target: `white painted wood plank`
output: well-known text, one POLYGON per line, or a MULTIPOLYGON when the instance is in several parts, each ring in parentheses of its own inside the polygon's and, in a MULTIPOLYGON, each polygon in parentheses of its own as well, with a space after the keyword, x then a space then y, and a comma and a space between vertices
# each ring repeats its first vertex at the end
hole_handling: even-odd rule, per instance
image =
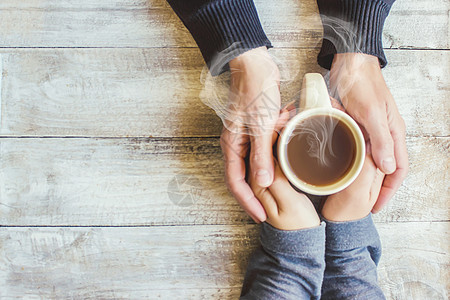
POLYGON ((0 212, 1 224, 12 224, 71 225, 75 224, 94 225, 102 225, 181 224, 226 224, 232 222, 249 221, 238 205, 227 192, 223 179, 223 167, 218 139, 186 139, 107 139, 103 140, 89 139, 0 139, 0 177, 0 212))
POLYGON ((0 297, 42 297, 48 299, 112 299, 216 299, 218 295, 228 299, 239 294, 242 277, 246 267, 246 257, 255 244, 257 234, 254 226, 192 226, 176 227, 131 228, 0 228, 0 297))
MULTIPOLYGON (((23 50, 0 50, 3 60, 2 86, 3 104, 3 121, 0 134, 26 136, 219 136, 221 129, 221 122, 214 112, 201 102, 199 95, 203 87, 200 78, 203 62, 197 49, 31 49, 23 50)), ((386 52, 390 62, 383 72, 407 124, 408 135, 450 135, 449 114, 450 110, 449 93, 450 52, 446 51, 409 51, 391 50, 386 52)), ((302 77, 307 72, 325 72, 316 65, 316 50, 278 49, 271 52, 292 75, 282 83, 282 101, 286 103, 298 98, 302 77)))
MULTIPOLYGON (((251 252, 257 245, 257 225, 235 226, 213 226, 179 226, 139 228, 0 228, 0 279, 1 285, 0 296, 9 298, 18 297, 40 297, 48 299, 98 298, 140 299, 144 298, 181 299, 235 299, 239 293, 248 258, 251 252)), ((388 299, 447 299, 446 288, 449 278, 449 248, 447 243, 449 236, 449 223, 395 223, 378 225, 383 245, 383 254, 379 269, 380 283, 388 299)))
MULTIPOLYGON (((52 0, 42 1, 28 0, 24 1, 4 0, 0 4, 0 47, 182 47, 195 47, 195 42, 164 0, 147 1, 143 0, 127 1, 121 0, 99 1, 64 1, 52 0)), ((384 33, 384 46, 395 48, 406 47, 448 49, 449 45, 448 17, 449 3, 444 0, 417 0, 413 1, 397 1, 394 5, 384 33)), ((257 0, 256 3, 262 24, 274 45, 278 47, 317 47, 321 42, 322 31, 316 1, 312 0, 304 1, 283 0, 279 1, 267 1, 257 0)))
POLYGON ((407 134, 416 136, 421 135, 450 136, 450 103, 450 71, 450 51, 386 51, 386 53, 389 63, 383 70, 383 74, 395 100, 401 114, 405 120, 407 128, 407 134))
POLYGON ((196 45, 189 33, 164 0, 152 1, 148 4, 146 0, 138 1, 73 1, 31 1, 23 1, 19 4, 14 1, 2 1, 0 12, 0 47, 158 47, 185 46, 192 47, 196 45))
POLYGON ((450 176, 449 168, 450 164, 450 138, 428 138, 424 139, 414 138, 409 138, 407 141, 410 171, 402 186, 387 206, 375 218, 376 221, 387 221, 420 220, 424 221, 447 220, 450 215, 450 190, 449 188, 450 176))
MULTIPOLYGON (((204 64, 197 49, 89 49, 76 50, 34 49, 8 51, 4 52, 4 98, 8 100, 5 104, 5 123, 0 133, 14 135, 142 136, 219 136, 221 129, 221 122, 214 112, 202 103, 199 97, 202 87, 200 77, 204 64)), ((303 52, 293 50, 277 51, 288 67, 299 66, 303 73, 307 70, 320 71, 319 67, 314 63, 316 52, 311 51, 303 52)), ((290 70, 296 76, 291 79, 292 83, 284 88, 284 101, 288 102, 299 93, 301 78, 297 70, 290 70)))
POLYGON ((202 68, 202 62, 197 49, 188 50, 184 55, 177 50, 156 49, 152 50, 130 49, 105 50, 101 49, 66 50, 50 50, 18 50, 3 54, 4 62, 3 90, 5 115, 4 127, 0 130, 2 134, 41 135, 90 135, 95 132, 101 136, 117 136, 121 135, 144 136, 155 135, 162 136, 209 135, 213 126, 215 135, 220 133, 218 118, 197 98, 201 87, 199 79, 202 68), (39 128, 44 129, 39 134, 39 128))
MULTIPOLYGON (((0 225, 55 225, 168 225, 181 224, 190 225, 247 223, 251 221, 227 191, 224 181, 222 157, 218 138, 170 139, 123 139, 35 138, 2 138, 0 144, 0 225)), ((449 138, 408 138, 411 171, 399 192, 384 211, 376 217, 377 222, 404 221, 440 221, 448 219, 450 194, 448 188, 449 138)))
POLYGON ((396 0, 386 21, 383 33, 383 46, 386 48, 415 48, 438 49, 449 49, 450 45, 450 29, 449 18, 450 2, 446 0, 426 0, 408 1, 396 0))
POLYGON ((383 248, 383 252, 378 271, 379 282, 387 299, 404 300, 419 300, 423 299, 444 300, 450 298, 448 286, 450 279, 450 222, 436 223, 427 222, 419 223, 402 223, 377 224, 383 248))

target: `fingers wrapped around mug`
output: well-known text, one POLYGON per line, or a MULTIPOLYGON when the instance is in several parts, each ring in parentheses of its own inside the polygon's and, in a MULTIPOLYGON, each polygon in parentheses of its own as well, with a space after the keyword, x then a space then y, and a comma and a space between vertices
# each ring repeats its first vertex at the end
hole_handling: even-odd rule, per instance
POLYGON ((284 230, 295 230, 314 227, 320 225, 320 220, 313 205, 306 195, 299 193, 292 187, 282 171, 276 160, 274 160, 275 170, 273 183, 267 188, 263 188, 251 181, 249 183, 255 195, 259 200, 263 206, 267 214, 266 222, 279 229, 284 230))
POLYGON ((376 166, 370 153, 366 155, 363 167, 361 172, 354 182, 344 190, 338 193, 329 196, 322 208, 321 214, 326 219, 333 221, 348 221, 361 219, 368 215, 371 211, 377 200, 385 175, 376 166))

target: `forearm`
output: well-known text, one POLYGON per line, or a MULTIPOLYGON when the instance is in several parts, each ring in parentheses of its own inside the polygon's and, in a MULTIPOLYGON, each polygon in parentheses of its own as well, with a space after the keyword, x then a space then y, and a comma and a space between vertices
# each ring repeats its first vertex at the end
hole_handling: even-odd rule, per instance
POLYGON ((331 299, 335 300, 344 299, 385 299, 382 291, 377 282, 377 273, 376 269, 381 255, 381 246, 378 234, 370 214, 368 216, 360 220, 344 222, 336 222, 326 221, 326 252, 325 254, 326 266, 322 288, 322 299, 331 299))
POLYGON ((299 230, 287 231, 277 229, 266 223, 262 223, 261 232, 261 246, 252 256, 249 263, 245 277, 241 297, 243 299, 319 299, 325 263, 324 259, 325 237, 325 224, 312 228, 299 230))
POLYGON ((325 68, 330 69, 334 54, 339 53, 355 52, 369 54, 378 57, 381 67, 383 67, 388 63, 383 51, 382 40, 382 32, 385 20, 389 13, 391 6, 395 0, 317 0, 318 5, 324 28, 324 34, 323 43, 318 58, 318 63, 325 68))
POLYGON ((237 1, 229 0, 168 0, 168 2, 190 32, 198 45, 207 64, 212 74, 217 75, 228 69, 228 62, 234 58, 248 50, 262 46, 271 47, 271 44, 266 35, 261 25, 256 9, 252 0, 241 0, 237 1))

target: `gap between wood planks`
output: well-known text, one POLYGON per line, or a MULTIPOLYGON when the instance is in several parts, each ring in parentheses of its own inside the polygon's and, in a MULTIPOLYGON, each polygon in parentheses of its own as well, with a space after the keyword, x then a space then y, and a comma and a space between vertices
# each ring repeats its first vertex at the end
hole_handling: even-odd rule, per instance
MULTIPOLYGON (((64 46, 0 46, 0 49, 198 49, 198 47, 192 46, 182 46, 178 47, 170 46, 141 47, 120 46, 116 47, 106 46, 85 46, 87 47, 79 46, 74 47, 64 46)), ((422 47, 404 46, 399 47, 383 48, 385 50, 410 50, 433 51, 450 51, 450 48, 438 48, 422 47)), ((319 49, 316 47, 307 47, 309 46, 301 47, 293 47, 277 46, 276 49, 290 49, 294 50, 296 49, 315 50, 319 49)))
MULTIPOLYGON (((221 137, 217 135, 211 136, 206 135, 204 136, 145 136, 31 136, 9 135, 0 135, 0 139, 64 139, 111 139, 134 139, 163 140, 186 139, 218 139, 221 137)), ((416 134, 408 134, 407 137, 420 138, 418 137, 431 138, 450 138, 450 135, 428 135, 424 134, 420 135, 416 134)), ((1 108, 0 111, 1 114, 1 108)))
MULTIPOLYGON (((170 227, 174 227, 213 226, 241 227, 244 226, 257 226, 258 224, 250 222, 247 223, 235 224, 218 223, 204 224, 169 224, 147 225, 0 225, 0 228, 147 228, 170 227)), ((374 221, 375 224, 380 224, 384 225, 393 224, 407 224, 405 223, 413 224, 420 223, 418 224, 429 223, 446 223, 450 222, 450 219, 446 220, 436 220, 430 221, 424 220, 420 221, 406 221, 384 222, 380 222, 374 221)))
POLYGON ((3 121, 2 114, 2 86, 3 72, 2 59, 3 61, 2 54, 0 54, 0 128, 2 128, 2 119, 3 121))

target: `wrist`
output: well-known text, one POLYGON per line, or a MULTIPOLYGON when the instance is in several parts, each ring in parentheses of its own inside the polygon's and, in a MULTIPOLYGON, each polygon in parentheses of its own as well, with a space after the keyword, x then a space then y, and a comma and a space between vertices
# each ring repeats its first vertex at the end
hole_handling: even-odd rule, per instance
MULTIPOLYGON (((292 191, 291 195, 285 194, 283 200, 276 198, 278 202, 283 203, 283 206, 277 206, 278 211, 274 212, 275 211, 268 212, 269 218, 268 216, 267 222, 274 227, 280 230, 284 230, 286 231, 307 229, 315 227, 320 225, 321 220, 313 204, 305 195, 297 193, 296 191, 292 191)), ((280 197, 279 193, 274 197, 280 197)))
POLYGON ((267 48, 265 46, 261 47, 260 47, 249 50, 241 54, 235 58, 229 61, 230 68, 241 68, 250 65, 254 64, 261 58, 268 58, 270 59, 267 48))
MULTIPOLYGON (((353 221, 361 219, 367 216, 371 212, 373 205, 373 199, 365 199, 362 197, 353 197, 347 194, 335 194, 328 197, 323 206, 321 210, 321 216, 327 220, 336 222, 353 221)), ((357 191, 357 195, 358 194, 364 195, 363 191, 357 191)))
POLYGON ((278 67, 272 59, 268 52, 266 47, 258 47, 245 52, 237 57, 231 60, 229 63, 232 78, 236 76, 240 77, 243 73, 250 76, 246 78, 252 81, 260 81, 262 82, 268 79, 273 80, 279 81, 279 72, 278 67))
POLYGON ((361 53, 339 53, 335 54, 332 62, 331 71, 338 69, 339 70, 345 69, 351 71, 357 70, 361 68, 361 66, 369 66, 376 69, 381 70, 381 69, 378 57, 372 55, 361 53))

